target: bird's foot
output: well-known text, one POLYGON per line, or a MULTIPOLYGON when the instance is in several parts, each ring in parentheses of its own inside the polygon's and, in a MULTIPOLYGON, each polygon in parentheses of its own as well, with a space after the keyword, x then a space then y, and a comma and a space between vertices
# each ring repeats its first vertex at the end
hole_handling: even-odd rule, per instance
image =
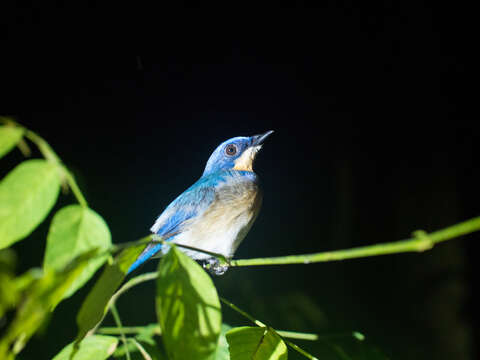
POLYGON ((229 268, 229 264, 230 263, 221 261, 217 258, 212 257, 204 262, 203 267, 208 270, 211 274, 219 276, 219 275, 223 275, 228 269, 229 268))

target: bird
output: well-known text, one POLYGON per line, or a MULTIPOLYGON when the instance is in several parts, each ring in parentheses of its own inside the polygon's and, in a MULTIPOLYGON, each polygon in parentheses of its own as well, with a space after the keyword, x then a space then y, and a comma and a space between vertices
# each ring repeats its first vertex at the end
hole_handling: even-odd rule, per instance
MULTIPOLYGON (((126 272, 129 274, 150 259, 160 257, 169 249, 168 242, 222 255, 228 261, 232 258, 236 250, 251 228, 260 210, 263 196, 258 177, 253 170, 253 165, 258 153, 265 141, 274 131, 271 130, 261 134, 250 136, 238 136, 225 141, 218 146, 209 157, 201 177, 191 186, 170 203, 158 217, 150 230, 156 236, 161 238, 164 242, 154 241, 150 242, 126 272)), ((211 272, 217 275, 222 275, 228 269, 228 265, 220 263, 218 259, 210 254, 179 246, 179 249, 195 260, 204 261, 204 266, 208 264, 211 272)))

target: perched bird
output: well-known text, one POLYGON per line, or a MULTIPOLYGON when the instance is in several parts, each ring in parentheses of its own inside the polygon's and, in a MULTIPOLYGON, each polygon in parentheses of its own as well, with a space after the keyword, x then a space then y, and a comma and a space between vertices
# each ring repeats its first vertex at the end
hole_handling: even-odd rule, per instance
MULTIPOLYGON (((162 213, 151 228, 151 232, 158 235, 164 240, 222 255, 228 259, 232 258, 237 248, 250 229, 258 214, 262 201, 262 196, 257 175, 253 171, 253 163, 264 141, 274 131, 269 131, 265 133, 248 137, 236 137, 228 140, 219 145, 211 155, 200 179, 173 201, 162 213)), ((150 258, 161 256, 168 247, 158 242, 149 243, 136 261, 131 265, 128 274, 150 258)), ((217 259, 208 254, 183 248, 179 248, 195 260, 204 260, 212 264, 213 273, 222 274, 227 270, 227 266, 220 266, 217 259)))

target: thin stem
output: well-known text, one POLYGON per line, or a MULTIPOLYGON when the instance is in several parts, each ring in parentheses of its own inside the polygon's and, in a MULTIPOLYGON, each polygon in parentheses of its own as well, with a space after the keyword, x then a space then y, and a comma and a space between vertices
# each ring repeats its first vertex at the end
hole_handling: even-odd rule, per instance
POLYGON ((149 272, 151 273, 147 273, 143 274, 131 279, 120 288, 110 299, 107 305, 107 311, 110 307, 113 310, 115 307, 115 303, 119 296, 126 292, 131 288, 141 283, 148 281, 153 280, 157 278, 158 274, 157 272, 149 272))
POLYGON ((18 141, 17 146, 20 151, 24 157, 30 157, 31 153, 31 151, 26 141, 23 138, 18 141))
POLYGON ((207 254, 217 258, 225 263, 228 263, 228 261, 222 254, 212 252, 202 249, 181 244, 169 242, 168 239, 164 239, 160 236, 156 234, 150 234, 136 241, 127 242, 119 244, 113 245, 110 248, 112 252, 115 252, 122 249, 143 244, 147 244, 151 242, 158 242, 164 244, 168 246, 172 246, 172 245, 190 250, 207 254))
POLYGON ((261 322, 260 321, 255 319, 254 317, 242 310, 232 303, 222 297, 219 297, 220 301, 222 302, 231 308, 235 311, 239 313, 256 325, 262 327, 266 327, 266 325, 261 322))
POLYGON ((135 241, 126 242, 118 244, 114 244, 110 247, 109 251, 114 253, 124 249, 127 248, 136 246, 144 244, 149 244, 152 240, 153 233, 135 241))
POLYGON ((289 341, 290 340, 283 339, 284 342, 289 346, 298 352, 302 355, 306 357, 311 360, 318 360, 318 359, 295 344, 289 341))
POLYGON ((127 339, 125 335, 122 330, 122 325, 120 317, 116 307, 114 303, 111 306, 110 310, 113 316, 115 322, 117 326, 121 333, 120 334, 122 341, 124 344, 125 348, 125 352, 127 360, 131 360, 130 353, 129 354, 127 339))
MULTIPOLYGON (((189 246, 178 243, 173 243, 174 245, 179 247, 182 248, 194 251, 204 253, 206 254, 217 258, 225 263, 228 263, 228 261, 223 255, 218 253, 212 252, 199 248, 189 246)), ((168 244, 167 242, 170 238, 162 238, 162 236, 155 234, 152 235, 152 240, 155 241, 160 242, 163 244, 171 245, 172 243, 168 244)))
MULTIPOLYGON (((101 334, 110 335, 120 335, 122 332, 126 334, 138 334, 145 330, 145 326, 134 326, 132 327, 123 327, 121 332, 117 327, 102 327, 97 330, 97 333, 101 334)), ((281 336, 287 338, 302 340, 315 341, 319 339, 319 337, 323 337, 316 334, 310 333, 295 332, 291 331, 275 330, 281 336)), ((158 324, 154 329, 154 333, 157 335, 161 335, 161 330, 158 324)), ((348 336, 352 336, 350 333, 348 336)), ((343 335, 344 337, 348 335, 343 335)))
POLYGON ((48 143, 41 137, 32 131, 27 129, 25 129, 25 137, 32 141, 38 148, 44 157, 48 160, 54 162, 61 165, 61 161, 57 154, 56 154, 48 143))
MULTIPOLYGON (((220 297, 220 300, 225 304, 245 317, 258 326, 267 328, 268 326, 257 320, 252 316, 239 308, 235 305, 224 298, 220 297)), ((269 327, 269 328, 276 332, 282 338, 284 342, 298 352, 306 357, 311 360, 318 360, 318 359, 301 348, 297 345, 283 338, 282 333, 287 333, 292 336, 293 332, 287 332, 283 331, 279 332, 269 327)), ((305 334, 311 336, 315 334, 305 334)))
POLYGON ((152 360, 152 358, 140 343, 133 338, 129 338, 128 340, 134 344, 137 348, 145 360, 152 360))
POLYGON ((342 250, 309 254, 296 255, 266 258, 244 259, 230 261, 230 266, 246 266, 269 265, 294 264, 306 264, 320 262, 334 261, 373 256, 407 252, 421 252, 429 250, 436 244, 445 241, 480 230, 480 216, 429 234, 420 230, 413 233, 414 237, 402 241, 372 245, 342 250))
POLYGON ((365 336, 361 333, 357 331, 352 331, 354 332, 333 333, 321 335, 318 335, 318 340, 323 341, 321 340, 333 339, 337 339, 348 338, 352 337, 358 341, 363 341, 365 340, 365 336))
POLYGON ((25 128, 25 137, 32 141, 38 148, 39 150, 46 159, 58 165, 59 166, 66 181, 80 205, 84 207, 89 206, 78 186, 73 176, 69 170, 63 165, 61 160, 49 144, 41 137, 32 131, 25 128))
POLYGON ((304 333, 290 331, 276 330, 277 333, 282 337, 301 340, 307 340, 314 341, 318 340, 319 336, 319 335, 316 334, 304 333))
POLYGON ((124 343, 125 351, 126 356, 127 360, 131 360, 130 353, 129 354, 127 339, 125 334, 123 331, 123 329, 120 317, 117 309, 115 304, 112 304, 110 310, 113 316, 115 322, 119 330, 122 341, 124 343))
POLYGON ((174 243, 175 246, 186 249, 194 251, 203 253, 217 258, 223 262, 225 263, 229 263, 229 261, 221 254, 208 251, 203 249, 192 247, 185 245, 177 243, 174 243))
MULTIPOLYGON (((110 335, 120 335, 121 331, 116 327, 102 327, 97 330, 97 333, 101 334, 110 335)), ((123 327, 122 329, 123 333, 128 334, 138 334, 145 330, 145 326, 135 326, 131 327, 123 327)), ((161 335, 161 330, 159 325, 157 325, 154 329, 154 333, 157 335, 161 335)))
POLYGON ((80 190, 77 184, 75 179, 71 173, 68 169, 64 168, 65 177, 68 184, 78 202, 84 207, 88 207, 88 204, 86 200, 80 190))

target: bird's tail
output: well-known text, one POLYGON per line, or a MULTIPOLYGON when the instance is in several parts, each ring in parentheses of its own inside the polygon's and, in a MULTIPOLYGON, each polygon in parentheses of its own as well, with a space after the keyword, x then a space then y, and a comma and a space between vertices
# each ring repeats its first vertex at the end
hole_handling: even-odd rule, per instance
POLYGON ((155 243, 149 244, 139 256, 135 262, 131 265, 127 273, 127 275, 129 274, 161 250, 162 246, 162 244, 157 242, 155 243))

